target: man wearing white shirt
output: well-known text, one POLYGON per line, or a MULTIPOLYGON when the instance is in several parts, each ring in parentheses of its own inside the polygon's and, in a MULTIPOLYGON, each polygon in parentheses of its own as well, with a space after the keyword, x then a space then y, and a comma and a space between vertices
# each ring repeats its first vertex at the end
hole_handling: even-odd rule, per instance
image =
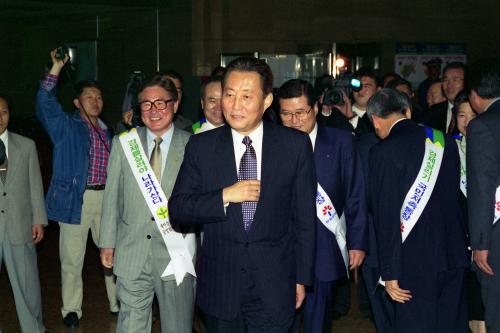
POLYGON ((224 125, 224 118, 221 107, 222 85, 222 76, 213 76, 203 83, 201 87, 201 107, 206 118, 203 118, 192 126, 193 133, 198 134, 224 125))
POLYGON ((443 71, 443 75, 442 86, 446 101, 436 104, 430 108, 429 112, 424 122, 427 125, 448 134, 457 134, 458 130, 455 125, 452 114, 453 103, 457 94, 464 89, 465 69, 465 65, 460 62, 453 62, 446 65, 443 71))
POLYGON ((228 65, 223 81, 222 109, 228 125, 191 137, 186 149, 184 160, 169 203, 169 211, 174 223, 183 225, 204 224, 204 238, 198 267, 197 304, 205 314, 208 332, 288 332, 296 309, 302 304, 305 294, 305 285, 311 285, 313 274, 316 183, 311 145, 307 134, 296 131, 262 120, 264 112, 272 104, 272 72, 264 61, 253 58, 238 58, 228 65))
POLYGON ((7 130, 10 116, 9 106, 5 97, 0 96, 0 194, 0 247, 0 269, 3 259, 8 274, 13 293, 21 331, 43 333, 45 329, 42 319, 42 313, 41 296, 37 262, 36 244, 42 240, 44 235, 44 227, 47 223, 47 217, 44 204, 42 180, 35 143, 31 140, 7 130))

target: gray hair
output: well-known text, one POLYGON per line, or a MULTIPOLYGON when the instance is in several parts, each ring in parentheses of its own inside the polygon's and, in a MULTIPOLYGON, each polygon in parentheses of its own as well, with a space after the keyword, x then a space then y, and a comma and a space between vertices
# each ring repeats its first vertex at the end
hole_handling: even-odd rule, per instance
POLYGON ((406 110, 412 108, 410 100, 407 95, 403 93, 393 89, 383 88, 374 94, 369 100, 367 106, 367 113, 370 118, 373 114, 374 115, 380 118, 386 118, 393 114, 405 114, 406 110))

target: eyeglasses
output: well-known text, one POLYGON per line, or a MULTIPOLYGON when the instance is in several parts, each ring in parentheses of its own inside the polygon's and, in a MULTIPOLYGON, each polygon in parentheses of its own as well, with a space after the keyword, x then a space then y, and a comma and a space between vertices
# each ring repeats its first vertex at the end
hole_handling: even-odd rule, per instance
POLYGON ((312 107, 308 109, 310 110, 303 110, 294 112, 290 112, 284 111, 286 112, 280 112, 280 114, 283 120, 287 120, 288 121, 292 119, 294 115, 297 119, 302 120, 304 120, 311 111, 312 109, 312 107))
POLYGON ((443 79, 443 83, 447 83, 451 82, 454 83, 458 83, 465 80, 464 79, 464 78, 455 77, 453 78, 449 78, 443 79))
POLYGON ((154 101, 146 100, 139 103, 139 104, 141 111, 145 111, 146 112, 151 110, 153 106, 154 105, 156 109, 160 111, 165 110, 170 102, 175 101, 172 98, 167 100, 159 99, 158 99, 154 101))

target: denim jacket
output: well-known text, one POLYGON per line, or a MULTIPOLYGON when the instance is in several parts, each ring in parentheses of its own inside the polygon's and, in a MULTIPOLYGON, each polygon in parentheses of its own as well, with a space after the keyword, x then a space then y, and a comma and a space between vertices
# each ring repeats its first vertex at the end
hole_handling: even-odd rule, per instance
MULTIPOLYGON (((36 115, 47 132, 54 146, 53 153, 53 173, 46 199, 46 205, 48 218, 55 221, 72 224, 80 224, 81 212, 89 165, 90 135, 88 127, 80 115, 80 111, 75 111, 73 115, 64 112, 56 96, 56 89, 47 90, 41 87, 37 94, 36 115)), ((99 126, 106 129, 107 137, 111 140, 111 132, 100 119, 99 126)))

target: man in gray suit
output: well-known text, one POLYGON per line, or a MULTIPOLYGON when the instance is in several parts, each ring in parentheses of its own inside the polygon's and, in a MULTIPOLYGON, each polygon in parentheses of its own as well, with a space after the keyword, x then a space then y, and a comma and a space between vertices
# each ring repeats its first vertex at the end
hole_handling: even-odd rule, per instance
POLYGON ((479 115, 469 123, 467 130, 467 149, 466 153, 467 171, 467 188, 470 241, 476 270, 481 286, 482 297, 484 302, 486 327, 488 333, 500 333, 500 184, 500 59, 490 59, 479 62, 472 66, 467 79, 469 94, 469 100, 472 107, 479 115))
POLYGON ((22 332, 45 332, 42 317, 41 297, 35 244, 39 243, 44 237, 44 225, 48 224, 44 202, 42 180, 35 144, 32 140, 11 132, 7 130, 10 113, 8 103, 5 97, 0 96, 0 258, 0 269, 3 257, 13 292, 18 316, 22 332))
MULTIPOLYGON (((192 259, 194 252, 194 235, 185 238, 179 234, 181 242, 186 241, 192 246, 188 262, 192 268, 191 275, 183 274, 182 282, 171 272, 164 272, 166 266, 170 267, 173 245, 163 238, 164 233, 159 231, 157 215, 151 208, 151 203, 144 194, 139 177, 134 176, 137 155, 131 158, 133 162, 129 164, 128 145, 123 146, 120 137, 115 137, 108 168, 108 183, 104 196, 100 243, 102 264, 106 267, 112 267, 117 278, 117 295, 121 305, 118 322, 117 332, 149 332, 151 328, 151 306, 155 292, 160 305, 161 332, 191 333, 194 303, 194 270, 192 259)), ((145 168, 153 170, 166 197, 170 197, 184 154, 184 148, 189 138, 189 134, 173 126, 173 118, 178 106, 178 96, 174 83, 156 76, 139 90, 138 97, 142 120, 146 126, 137 129, 138 140, 151 163, 145 168)))

